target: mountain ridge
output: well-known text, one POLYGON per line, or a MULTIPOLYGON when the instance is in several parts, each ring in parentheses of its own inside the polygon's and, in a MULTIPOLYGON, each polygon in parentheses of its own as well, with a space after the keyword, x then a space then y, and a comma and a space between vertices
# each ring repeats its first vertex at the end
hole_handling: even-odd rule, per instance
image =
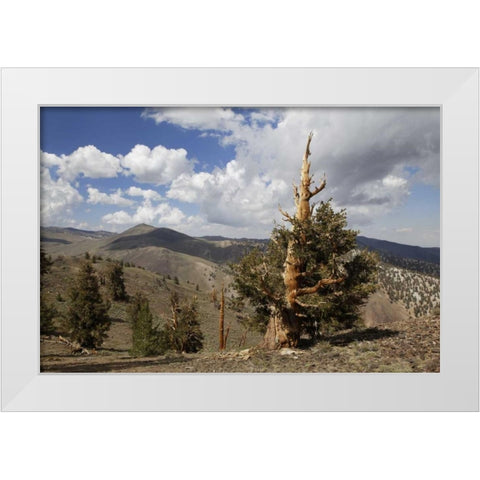
MULTIPOLYGON (((256 246, 263 247, 268 243, 268 239, 233 238, 216 235, 212 235, 197 237, 188 235, 166 227, 156 227, 143 223, 117 234, 112 232, 82 230, 69 227, 41 227, 41 241, 52 243, 72 243, 72 237, 106 239, 105 249, 113 251, 147 247, 158 247, 170 249, 177 252, 199 257, 217 263, 223 263, 237 260, 250 249, 256 246)), ((365 248, 390 256, 410 259, 440 265, 440 247, 424 247, 416 246, 367 237, 359 235, 356 240, 359 247, 365 248)))

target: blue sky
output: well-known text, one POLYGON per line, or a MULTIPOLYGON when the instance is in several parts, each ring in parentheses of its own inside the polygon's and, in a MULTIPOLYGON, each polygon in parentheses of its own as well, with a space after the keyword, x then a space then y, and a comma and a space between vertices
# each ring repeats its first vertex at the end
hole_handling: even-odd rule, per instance
POLYGON ((422 246, 438 246, 440 213, 440 163, 439 159, 440 115, 437 108, 272 108, 252 109, 221 108, 45 107, 41 109, 41 225, 122 231, 138 223, 169 227, 193 235, 222 235, 234 237, 268 237, 274 220, 281 221, 278 205, 293 212, 292 181, 298 182, 299 170, 308 132, 313 131, 311 170, 317 180, 326 174, 327 186, 319 200, 333 198, 335 207, 347 207, 349 225, 367 236, 422 246))

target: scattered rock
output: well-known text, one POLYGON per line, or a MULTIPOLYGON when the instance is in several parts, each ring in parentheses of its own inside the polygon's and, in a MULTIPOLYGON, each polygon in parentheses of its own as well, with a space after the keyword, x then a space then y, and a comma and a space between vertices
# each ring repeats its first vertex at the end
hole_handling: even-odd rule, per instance
POLYGON ((295 355, 302 354, 303 352, 298 350, 294 350, 290 348, 283 348, 279 350, 280 355, 295 355))

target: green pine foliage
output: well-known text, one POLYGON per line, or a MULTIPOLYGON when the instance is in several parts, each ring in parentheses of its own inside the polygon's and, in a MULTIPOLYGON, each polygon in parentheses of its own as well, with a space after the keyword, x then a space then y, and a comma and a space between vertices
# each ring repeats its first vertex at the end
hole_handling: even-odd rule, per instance
POLYGON ((127 310, 128 317, 132 327, 132 347, 129 352, 131 356, 139 357, 160 355, 169 350, 179 353, 195 353, 201 350, 203 346, 203 337, 198 319, 198 309, 196 297, 190 302, 181 303, 178 295, 175 291, 170 297, 172 316, 161 330, 155 325, 154 318, 150 310, 148 299, 143 294, 136 294, 127 310))
POLYGON ((44 335, 50 335, 56 332, 53 319, 57 314, 55 307, 48 302, 43 292, 44 280, 44 276, 49 273, 53 263, 50 256, 47 256, 42 246, 40 249, 40 333, 44 335))
POLYGON ((131 356, 140 357, 158 355, 164 353, 167 347, 163 341, 163 337, 157 327, 154 326, 153 316, 150 310, 148 299, 144 295, 137 293, 133 299, 127 310, 127 314, 132 328, 132 346, 129 352, 131 356))
POLYGON ((69 291, 69 301, 68 310, 66 316, 66 323, 71 339, 79 343, 82 347, 89 348, 96 348, 100 346, 106 337, 111 324, 111 320, 108 316, 109 304, 103 301, 99 288, 99 283, 91 262, 87 261, 81 267, 74 284, 69 291))
POLYGON ((55 328, 54 324, 53 319, 57 314, 55 307, 49 303, 46 299, 43 294, 41 294, 40 301, 40 333, 43 335, 50 335, 55 333, 55 328))
POLYGON ((110 264, 108 268, 107 274, 108 282, 108 288, 113 300, 118 301, 124 301, 128 299, 128 294, 127 296, 124 280, 124 274, 123 267, 121 263, 116 262, 110 264))
POLYGON ((43 275, 49 272, 52 264, 53 263, 50 256, 48 256, 42 246, 40 249, 40 274, 43 275))
POLYGON ((256 311, 255 321, 260 329, 265 329, 272 310, 279 311, 286 309, 285 288, 283 277, 288 244, 292 238, 295 256, 300 260, 303 274, 300 280, 300 288, 314 287, 320 280, 328 278, 347 277, 342 283, 326 285, 315 293, 302 296, 296 319, 301 325, 303 333, 309 334, 313 338, 321 334, 344 328, 349 328, 359 322, 359 308, 377 288, 376 270, 377 260, 376 255, 365 250, 358 250, 356 246, 356 231, 347 228, 346 210, 334 211, 330 200, 317 205, 310 219, 304 223, 293 219, 292 229, 276 225, 266 250, 254 249, 233 267, 235 280, 234 285, 241 299, 248 299, 256 311))

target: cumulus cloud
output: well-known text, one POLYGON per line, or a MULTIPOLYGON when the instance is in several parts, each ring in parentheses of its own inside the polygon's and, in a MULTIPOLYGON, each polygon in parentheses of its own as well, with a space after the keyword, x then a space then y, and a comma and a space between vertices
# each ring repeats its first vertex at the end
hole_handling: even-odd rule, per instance
POLYGON ((208 222, 232 226, 261 225, 271 226, 274 213, 278 208, 279 201, 286 198, 286 194, 291 191, 283 179, 269 179, 256 174, 251 174, 237 161, 233 160, 227 164, 224 169, 216 169, 213 173, 202 172, 188 175, 184 174, 172 182, 171 187, 167 193, 167 197, 191 203, 199 203, 202 213, 205 214, 208 222))
MULTIPOLYGON (((387 213, 393 208, 397 207, 403 204, 410 192, 407 179, 392 175, 388 175, 382 179, 375 180, 370 182, 365 182, 353 188, 348 198, 341 205, 335 199, 334 204, 342 208, 346 208, 350 222, 356 225, 366 225, 371 223, 373 219, 378 218, 387 213)), ((339 191, 335 188, 334 191, 339 191)))
POLYGON ((162 200, 162 196, 157 192, 151 189, 143 189, 133 186, 130 187, 130 188, 126 190, 126 194, 129 196, 136 197, 143 197, 145 200, 158 201, 162 200))
POLYGON ((317 179, 327 173, 327 187, 317 200, 333 197, 338 207, 347 207, 351 224, 361 225, 376 220, 404 202, 409 195, 410 187, 415 182, 439 185, 440 118, 438 109, 430 108, 302 108, 249 110, 176 108, 148 110, 143 114, 158 122, 167 122, 191 129, 219 134, 219 144, 235 148, 235 158, 222 169, 211 172, 185 173, 174 179, 166 196, 188 202, 198 202, 209 220, 216 220, 228 224, 259 223, 266 215, 276 219, 280 218, 275 204, 281 203, 283 208, 292 209, 293 202, 289 189, 284 187, 298 181, 300 165, 308 132, 313 130, 315 134, 311 147, 312 171, 317 179), (274 185, 283 187, 275 191, 276 199, 271 197, 274 185))
POLYGON ((83 201, 83 197, 79 193, 69 182, 62 178, 55 180, 52 179, 48 168, 43 167, 41 170, 41 223, 45 226, 61 225, 68 221, 72 211, 73 206, 83 201))
POLYGON ((136 145, 128 154, 121 158, 121 165, 127 169, 126 174, 133 175, 136 181, 143 183, 152 183, 158 185, 162 185, 167 184, 183 173, 189 172, 193 170, 193 162, 187 158, 187 152, 184 148, 174 149, 168 149, 160 144, 152 149, 144 145, 136 145))
POLYGON ((244 123, 245 119, 243 115, 235 113, 229 108, 199 108, 147 108, 142 114, 143 117, 152 119, 158 124, 165 122, 180 126, 185 129, 214 130, 224 132, 228 132, 234 130, 238 124, 244 123))
POLYGON ((177 226, 181 224, 186 217, 182 211, 175 207, 173 207, 167 203, 163 203, 153 206, 149 200, 145 200, 143 204, 138 207, 134 214, 131 215, 123 210, 122 210, 102 216, 102 221, 110 225, 124 226, 131 226, 141 223, 145 223, 160 226, 177 226))
POLYGON ((117 191, 111 194, 101 192, 97 189, 92 187, 88 187, 87 191, 88 195, 87 203, 96 204, 103 204, 123 206, 128 206, 134 204, 135 202, 129 199, 123 197, 121 189, 117 189, 117 191))
MULTIPOLYGON (((74 187, 85 180, 81 177, 111 178, 122 174, 138 182, 166 186, 166 197, 181 202, 195 204, 198 215, 188 216, 178 208, 168 204, 156 190, 129 186, 112 193, 105 193, 91 187, 88 191, 88 203, 127 206, 137 202, 136 211, 120 209, 103 217, 104 223, 118 228, 144 222, 159 225, 168 225, 183 231, 234 236, 268 236, 274 220, 282 220, 277 205, 288 211, 293 211, 292 183, 299 181, 299 171, 308 132, 313 131, 311 171, 317 181, 326 173, 327 187, 315 200, 333 198, 337 208, 346 208, 351 227, 379 224, 384 216, 405 203, 414 185, 418 183, 439 186, 440 120, 439 110, 434 108, 272 108, 250 109, 214 108, 154 108, 143 111, 143 117, 159 124, 166 123, 191 131, 189 137, 213 137, 233 155, 223 166, 213 168, 216 158, 202 158, 202 169, 184 148, 167 148, 161 145, 151 148, 139 144, 123 157, 102 152, 93 146, 82 147, 67 155, 57 155, 42 151, 41 160, 43 168, 60 178, 53 182, 49 172, 45 190, 58 191, 65 190, 65 212, 82 197, 74 187)), ((44 205, 42 211, 62 211, 58 197, 51 207, 44 205)), ((416 227, 413 232, 395 232, 401 235, 418 234, 416 227)), ((404 226, 392 224, 389 232, 404 226)))
POLYGON ((122 170, 119 159, 113 155, 108 153, 102 152, 93 145, 90 145, 79 148, 68 155, 63 154, 59 156, 46 152, 41 152, 41 162, 44 167, 58 166, 57 174, 65 180, 70 182, 82 174, 86 177, 93 178, 112 178, 117 176, 122 170))

